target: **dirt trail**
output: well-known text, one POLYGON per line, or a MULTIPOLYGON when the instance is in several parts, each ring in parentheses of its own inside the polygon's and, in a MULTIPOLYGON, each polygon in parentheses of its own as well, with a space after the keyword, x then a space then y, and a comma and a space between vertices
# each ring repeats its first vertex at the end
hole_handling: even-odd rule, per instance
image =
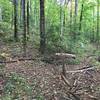
MULTIPOLYGON (((47 64, 43 62, 39 61, 22 61, 20 62, 14 63, 10 63, 6 65, 6 73, 16 72, 16 73, 21 75, 22 76, 31 84, 34 82, 35 82, 33 91, 34 97, 37 93, 38 95, 38 92, 46 98, 46 100, 56 100, 55 97, 58 100, 64 100, 59 98, 64 98, 68 97, 67 90, 68 92, 69 88, 64 82, 61 77, 61 66, 59 66, 52 64, 47 64), (38 87, 39 91, 37 92, 36 90, 38 87)), ((92 96, 97 98, 100 98, 100 90, 98 90, 98 89, 100 85, 100 71, 98 70, 91 70, 86 72, 81 73, 69 74, 67 72, 67 78, 72 85, 75 81, 76 80, 77 92, 74 93, 78 94, 79 92, 79 98, 83 98, 79 100, 93 100, 88 95, 92 96), (78 89, 81 88, 83 89, 78 89), (86 98, 88 99, 85 99, 86 98)), ((71 69, 69 70, 72 70, 73 65, 70 65, 71 69)), ((75 99, 76 100, 75 97, 73 100, 75 99)), ((66 98, 65 100, 67 100, 66 98)), ((100 99, 96 99, 98 100, 100 99)))
MULTIPOLYGON (((59 91, 60 93, 62 86, 62 81, 60 80, 60 76, 59 72, 55 72, 54 68, 53 70, 54 65, 50 65, 48 64, 46 65, 45 63, 41 62, 42 63, 36 62, 38 63, 30 61, 29 61, 27 62, 21 62, 17 63, 9 64, 6 65, 6 73, 16 72, 16 73, 21 75, 22 76, 27 79, 27 80, 31 85, 34 81, 35 82, 35 86, 37 86, 34 88, 40 88, 39 89, 39 91, 43 91, 40 93, 45 96, 47 99, 48 97, 51 98, 54 93, 54 92, 59 91)), ((32 94, 36 94, 36 90, 34 89, 34 93, 32 94)))
MULTIPOLYGON (((70 88, 69 87, 64 81, 61 77, 61 65, 50 64, 43 62, 40 60, 31 60, 27 61, 18 61, 14 63, 7 63, 5 69, 6 74, 10 74, 11 72, 15 72, 18 74, 19 74, 25 78, 30 85, 34 83, 33 93, 33 97, 39 93, 39 94, 44 96, 45 98, 45 100, 80 100, 99 100, 100 96, 100 70, 95 69, 79 73, 67 73, 67 78, 72 86, 74 84, 76 85, 72 88, 72 92, 73 90, 75 95, 74 97, 72 93, 71 95, 69 92, 70 88), (78 99, 75 98, 76 94, 78 97, 78 99), (71 98, 73 99, 68 99, 68 97, 71 98)), ((79 65, 66 65, 66 69, 69 70, 74 70, 83 66, 83 64, 79 65)), ((40 57, 36 55, 38 55, 38 51, 37 50, 30 49, 27 51, 32 51, 28 53, 29 55, 36 58, 40 57)), ((8 48, 7 50, 7 54, 9 52, 11 56, 12 57, 13 57, 12 53, 12 49, 10 48, 8 48)), ((14 60, 15 58, 15 60, 19 57, 16 57, 12 59, 14 60)))

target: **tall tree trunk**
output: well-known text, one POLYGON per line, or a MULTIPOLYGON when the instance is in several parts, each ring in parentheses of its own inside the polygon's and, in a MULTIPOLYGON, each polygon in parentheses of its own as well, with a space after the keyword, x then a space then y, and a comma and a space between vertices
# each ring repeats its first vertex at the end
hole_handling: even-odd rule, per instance
POLYGON ((99 8, 100 4, 99 0, 97 0, 97 37, 96 35, 97 41, 97 45, 99 45, 99 10, 100 12, 99 8))
MULTIPOLYGON (((14 9, 11 10, 11 29, 13 29, 14 23, 14 9)), ((12 9, 14 7, 14 0, 12 3, 12 9)))
POLYGON ((34 6, 34 25, 36 29, 37 26, 37 1, 35 1, 34 6))
POLYGON ((27 33, 29 36, 29 0, 27 0, 27 33))
POLYGON ((63 11, 61 3, 63 2, 60 2, 60 37, 62 37, 63 31, 63 11))
POLYGON ((22 27, 22 23, 23 15, 23 0, 21 0, 20 3, 20 27, 22 27))
POLYGON ((66 11, 64 11, 63 20, 63 30, 64 34, 65 32, 66 20, 65 21, 66 17, 66 11))
POLYGON ((14 21, 14 10, 12 8, 11 20, 11 29, 13 29, 14 21))
POLYGON ((40 51, 42 54, 45 53, 46 42, 45 31, 45 17, 44 4, 45 1, 44 0, 40 0, 40 51))
POLYGON ((23 20, 24 12, 24 0, 21 0, 20 3, 20 23, 21 29, 23 27, 23 23, 24 19, 23 20))
POLYGON ((24 31, 23 38, 23 42, 24 54, 26 57, 26 13, 25 15, 26 8, 25 4, 26 4, 25 0, 23 0, 23 19, 24 31))
POLYGON ((93 36, 92 40, 94 43, 95 39, 95 29, 94 24, 95 26, 95 19, 94 21, 95 15, 95 7, 93 7, 93 13, 92 11, 93 17, 93 32, 92 30, 93 34, 92 38, 93 36))
POLYGON ((67 7, 67 0, 65 0, 64 7, 65 5, 64 12, 64 20, 63 20, 64 32, 65 34, 66 26, 67 22, 66 24, 67 17, 66 13, 67 7))
POLYGON ((32 0, 29 0, 29 23, 32 27, 33 25, 33 20, 32 19, 34 18, 32 8, 32 0))
POLYGON ((77 20, 78 8, 78 0, 75 0, 75 5, 74 18, 74 32, 73 37, 76 41, 77 28, 77 20))
POLYGON ((0 7, 0 21, 2 21, 2 7, 0 7))
POLYGON ((82 25, 83 13, 83 4, 82 2, 81 9, 80 20, 79 24, 80 22, 79 27, 80 32, 81 31, 82 25))
POLYGON ((70 0, 70 5, 71 3, 70 10, 70 34, 72 31, 72 0, 70 0))
POLYGON ((14 0, 14 37, 16 42, 18 39, 18 33, 17 35, 18 30, 18 26, 17 25, 18 21, 17 16, 18 18, 18 8, 17 4, 18 6, 18 1, 16 0, 14 0))
POLYGON ((74 21, 75 19, 74 26, 74 30, 76 30, 77 26, 76 28, 77 24, 76 26, 77 22, 76 24, 78 12, 78 0, 75 0, 75 17, 74 21))
POLYGON ((78 0, 75 0, 75 20, 76 22, 76 18, 78 14, 78 0))

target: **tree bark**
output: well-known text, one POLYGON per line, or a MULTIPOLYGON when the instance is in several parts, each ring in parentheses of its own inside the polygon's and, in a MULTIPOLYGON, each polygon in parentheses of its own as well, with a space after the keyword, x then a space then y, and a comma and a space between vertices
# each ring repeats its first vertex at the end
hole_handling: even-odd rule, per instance
POLYGON ((74 27, 75 29, 73 30, 76 30, 76 26, 78 26, 76 24, 78 12, 78 0, 75 0, 75 18, 74 27))
POLYGON ((45 17, 44 4, 45 1, 44 0, 40 0, 40 52, 43 54, 45 51, 46 43, 45 30, 45 17))
POLYGON ((27 2, 27 33, 29 36, 29 0, 27 2))
POLYGON ((23 46, 24 52, 24 56, 26 56, 26 14, 25 13, 26 9, 25 4, 26 4, 25 0, 23 0, 23 24, 24 28, 23 33, 24 31, 23 36, 23 46))
POLYGON ((62 38, 63 32, 63 19, 64 13, 62 7, 62 2, 60 2, 60 38, 62 38))
POLYGON ((78 0, 75 0, 75 17, 77 17, 78 13, 78 0))
POLYGON ((81 31, 82 24, 83 14, 83 2, 81 6, 81 10, 80 21, 79 30, 81 31))
POLYGON ((72 0, 70 0, 71 5, 70 8, 70 34, 72 30, 72 0))
POLYGON ((99 44, 99 10, 100 12, 99 8, 100 4, 99 5, 99 0, 97 0, 97 37, 96 35, 97 41, 97 47, 99 44))
POLYGON ((18 33, 17 35, 18 29, 18 25, 17 27, 18 19, 17 20, 18 13, 18 8, 17 4, 18 6, 17 2, 18 4, 17 0, 14 0, 14 37, 16 42, 18 39, 18 33))
POLYGON ((0 7, 0 21, 2 21, 2 7, 0 7))
POLYGON ((73 31, 74 35, 73 33, 73 39, 76 40, 77 35, 76 37, 77 33, 77 20, 78 8, 78 0, 75 0, 75 6, 74 10, 75 8, 74 15, 74 33, 73 31))
POLYGON ((95 42, 95 26, 94 28, 95 24, 95 18, 94 20, 95 16, 95 7, 93 7, 93 13, 92 11, 93 17, 93 29, 92 33, 93 31, 92 42, 95 42))

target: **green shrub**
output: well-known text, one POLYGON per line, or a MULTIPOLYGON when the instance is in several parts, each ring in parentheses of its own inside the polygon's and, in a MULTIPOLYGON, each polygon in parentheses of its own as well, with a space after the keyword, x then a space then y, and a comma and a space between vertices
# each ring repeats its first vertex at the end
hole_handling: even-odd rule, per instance
POLYGON ((19 75, 15 73, 11 73, 9 77, 8 77, 4 86, 4 95, 2 97, 3 100, 19 100, 23 98, 24 96, 28 98, 31 98, 32 90, 31 86, 29 85, 25 79, 26 78, 24 78, 19 75), (8 97, 9 97, 9 99, 5 99, 8 97))
POLYGON ((5 22, 0 22, 0 36, 6 36, 8 32, 9 34, 11 31, 11 29, 9 23, 5 22))

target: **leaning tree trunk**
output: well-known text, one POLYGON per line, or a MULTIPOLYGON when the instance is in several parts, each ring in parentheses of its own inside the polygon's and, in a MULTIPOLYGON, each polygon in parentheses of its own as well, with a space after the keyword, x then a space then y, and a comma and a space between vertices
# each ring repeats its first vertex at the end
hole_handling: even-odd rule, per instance
POLYGON ((18 1, 16 0, 14 0, 14 37, 16 42, 18 39, 18 33, 17 35, 18 29, 18 25, 17 27, 18 19, 17 20, 18 13, 18 8, 17 4, 18 6, 18 1))
POLYGON ((45 17, 44 4, 45 1, 44 0, 40 0, 40 52, 43 54, 45 51, 46 42, 45 35, 45 17))

